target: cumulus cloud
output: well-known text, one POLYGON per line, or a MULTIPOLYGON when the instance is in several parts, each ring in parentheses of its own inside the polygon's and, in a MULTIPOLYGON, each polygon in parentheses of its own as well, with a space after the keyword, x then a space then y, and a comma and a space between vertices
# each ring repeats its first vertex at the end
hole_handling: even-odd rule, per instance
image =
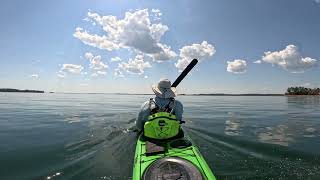
POLYGON ((33 74, 31 75, 30 76, 30 77, 35 78, 39 78, 39 75, 37 74, 33 74))
POLYGON ((144 60, 144 56, 142 55, 138 55, 133 59, 129 59, 129 60, 126 64, 125 62, 119 63, 119 64, 118 68, 132 74, 138 74, 140 75, 144 73, 144 69, 147 68, 151 68, 151 66, 149 62, 145 62, 144 60))
POLYGON ((177 56, 175 52, 171 51, 171 47, 168 46, 164 44, 160 44, 159 43, 160 47, 164 50, 158 53, 153 54, 151 57, 156 61, 161 62, 165 60, 169 60, 175 58, 177 56))
POLYGON ((252 62, 256 64, 261 64, 263 62, 261 60, 257 60, 257 61, 252 62))
POLYGON ((237 59, 233 61, 227 61, 228 66, 227 67, 227 71, 230 72, 238 74, 243 73, 247 72, 246 71, 247 65, 245 60, 237 59))
POLYGON ((118 68, 117 67, 114 71, 114 75, 115 77, 119 77, 124 78, 123 72, 118 68))
POLYGON ((116 50, 114 49, 119 49, 119 46, 108 39, 109 38, 105 36, 101 36, 94 34, 90 34, 86 31, 79 27, 78 27, 73 35, 80 40, 85 44, 88 45, 101 49, 105 49, 109 51, 116 50))
POLYGON ((80 65, 70 64, 63 64, 61 69, 60 72, 60 73, 65 72, 67 72, 75 74, 80 74, 83 69, 84 68, 80 65))
POLYGON ((105 71, 97 71, 96 73, 100 75, 106 75, 108 73, 105 71))
POLYGON ((288 45, 286 48, 280 51, 276 51, 272 52, 269 51, 264 53, 266 55, 262 56, 262 60, 267 63, 270 63, 274 65, 277 65, 290 72, 295 73, 303 73, 304 71, 317 65, 317 60, 309 57, 302 57, 297 46, 293 45, 288 45))
POLYGON ((103 62, 102 63, 101 57, 100 55, 96 56, 95 57, 92 53, 88 52, 86 53, 85 54, 85 58, 90 61, 90 68, 96 70, 100 70, 107 69, 108 67, 108 65, 103 62))
POLYGON ((193 59, 197 59, 200 61, 211 56, 215 54, 216 51, 213 45, 210 44, 206 41, 204 41, 200 44, 193 44, 189 46, 185 46, 180 49, 180 57, 176 64, 175 63, 176 67, 180 70, 183 70, 193 59))
MULTIPOLYGON (((96 13, 88 12, 88 18, 100 25, 107 34, 102 36, 94 34, 91 34, 79 27, 78 27, 73 35, 84 43, 91 46, 111 51, 116 49, 123 48, 133 50, 139 53, 148 55, 154 58, 154 60, 161 61, 168 60, 177 55, 172 51, 170 47, 164 44, 160 43, 161 38, 164 34, 169 29, 167 26, 160 23, 152 24, 149 17, 148 9, 145 9, 132 12, 126 12, 124 19, 118 19, 117 17, 110 15, 106 16, 102 16, 96 13)), ((161 13, 157 11, 156 13, 161 13)))
POLYGON ((97 73, 93 73, 92 72, 91 77, 97 77, 99 75, 97 73))
POLYGON ((160 20, 162 15, 161 11, 158 9, 152 9, 151 11, 153 14, 153 19, 156 20, 160 20))
POLYGON ((89 76, 93 77, 104 76, 108 73, 104 71, 98 71, 93 73, 89 76))
POLYGON ((151 11, 154 13, 160 13, 160 10, 158 9, 152 9, 151 11))
POLYGON ((61 72, 60 72, 56 75, 60 78, 65 78, 65 74, 64 74, 61 72))
POLYGON ((121 61, 123 60, 119 57, 112 57, 111 60, 111 62, 116 62, 121 61))

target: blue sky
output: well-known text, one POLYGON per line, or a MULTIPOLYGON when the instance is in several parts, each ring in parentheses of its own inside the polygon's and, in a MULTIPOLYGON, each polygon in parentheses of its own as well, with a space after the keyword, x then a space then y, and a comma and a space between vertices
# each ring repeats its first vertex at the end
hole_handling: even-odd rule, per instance
POLYGON ((150 86, 161 78, 175 79, 183 67, 193 58, 198 57, 200 61, 195 70, 183 81, 178 89, 180 93, 282 93, 289 86, 303 85, 307 87, 319 87, 320 35, 320 2, 313 0, 251 0, 233 1, 229 0, 211 1, 113 1, 100 0, 76 1, 72 0, 66 1, 29 1, 3 0, 0 7, 0 21, 1 25, 0 36, 0 76, 1 88, 42 89, 46 91, 67 92, 112 92, 151 93, 150 86), (119 60, 113 62, 112 58, 119 60))

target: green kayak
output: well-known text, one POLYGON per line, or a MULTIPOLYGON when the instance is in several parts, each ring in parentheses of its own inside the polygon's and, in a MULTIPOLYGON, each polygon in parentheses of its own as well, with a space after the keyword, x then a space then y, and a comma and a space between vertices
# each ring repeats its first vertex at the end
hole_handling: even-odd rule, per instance
POLYGON ((216 179, 208 165, 202 156, 199 151, 193 144, 188 137, 183 136, 179 138, 157 142, 152 141, 148 140, 142 135, 140 135, 137 141, 135 155, 133 171, 133 180, 174 180, 178 179, 181 180, 214 180, 216 179))

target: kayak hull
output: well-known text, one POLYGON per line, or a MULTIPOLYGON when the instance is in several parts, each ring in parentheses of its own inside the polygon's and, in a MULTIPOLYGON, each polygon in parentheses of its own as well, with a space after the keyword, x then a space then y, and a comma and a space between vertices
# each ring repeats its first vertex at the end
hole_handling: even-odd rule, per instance
MULTIPOLYGON (((146 174, 149 170, 162 165, 155 165, 159 162, 165 160, 175 163, 176 160, 183 164, 188 164, 194 167, 190 167, 198 170, 199 175, 200 173, 199 178, 190 178, 190 175, 186 175, 189 179, 214 180, 216 179, 212 172, 210 168, 196 147, 190 140, 188 137, 184 137, 160 142, 160 146, 164 148, 164 150, 160 152, 149 155, 147 151, 147 146, 148 140, 145 139, 143 135, 140 135, 137 141, 134 160, 133 176, 132 179, 135 180, 149 179, 146 174)), ((178 172, 179 174, 183 174, 182 172, 178 172)), ((190 169, 185 170, 190 172, 190 169)), ((198 174, 196 172, 192 174, 198 174)), ((160 171, 159 169, 155 171, 160 171)))

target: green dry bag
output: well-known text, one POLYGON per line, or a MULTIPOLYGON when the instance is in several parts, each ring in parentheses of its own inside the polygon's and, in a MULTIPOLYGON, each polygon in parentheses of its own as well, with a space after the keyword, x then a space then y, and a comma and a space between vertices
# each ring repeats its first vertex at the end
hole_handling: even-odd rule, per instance
POLYGON ((154 114, 153 114, 148 117, 148 121, 144 124, 144 136, 149 138, 158 139, 168 139, 178 135, 180 128, 180 123, 177 119, 176 116, 167 112, 158 112, 154 114))

